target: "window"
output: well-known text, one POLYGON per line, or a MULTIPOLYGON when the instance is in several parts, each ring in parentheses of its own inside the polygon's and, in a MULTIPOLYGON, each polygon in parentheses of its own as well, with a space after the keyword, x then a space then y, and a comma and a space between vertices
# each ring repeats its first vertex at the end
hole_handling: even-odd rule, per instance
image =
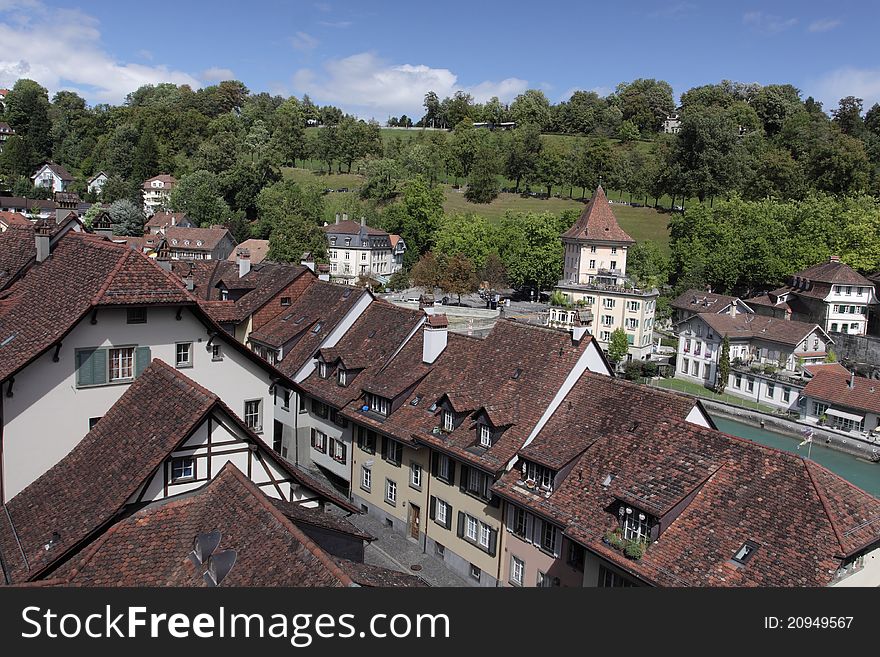
POLYGON ((437 471, 436 476, 448 484, 453 482, 455 470, 454 463, 446 454, 437 454, 437 471))
POLYGON ((397 483, 389 479, 386 479, 385 494, 385 501, 393 505, 397 504, 396 503, 397 497, 397 483))
POLYGON ((340 367, 337 373, 337 381, 339 385, 345 387, 347 380, 347 371, 340 367))
POLYGON ((479 441, 481 446, 486 447, 490 447, 492 443, 491 442, 491 430, 489 426, 485 424, 481 424, 479 427, 479 435, 480 433, 479 441))
POLYGON ((180 368, 193 367, 192 357, 193 345, 190 341, 185 343, 176 343, 176 367, 180 368))
POLYGON ((252 430, 257 433, 262 432, 262 400, 250 400, 245 402, 245 408, 244 417, 246 425, 252 430))
POLYGON ((782 389, 782 399, 785 403, 790 401, 790 392, 791 392, 790 388, 784 387, 782 389))
POLYGON ((471 563, 470 568, 470 576, 479 583, 481 576, 481 569, 471 563))
POLYGON ((616 255, 617 253, 617 247, 612 247, 611 249, 611 253, 612 255, 616 255))
POLYGON ((627 318, 626 321, 626 328, 629 329, 633 330, 638 328, 638 319, 632 318, 627 318))
POLYGON ((91 417, 93 418, 89 418, 88 424, 89 428, 89 432, 93 430, 95 426, 101 418, 102 417, 91 417))
POLYGON ((495 556, 497 541, 497 531, 490 526, 465 513, 460 511, 458 515, 458 536, 473 544, 492 556, 495 556))
POLYGON ((604 298, 603 301, 603 307, 609 309, 613 309, 616 305, 616 300, 614 299, 608 298, 604 298))
POLYGON ((362 465, 361 470, 361 488, 367 492, 371 492, 372 478, 372 473, 370 469, 362 465))
POLYGON ((558 578, 553 577, 543 572, 539 571, 537 575, 537 587, 542 588, 550 588, 554 586, 558 586, 558 578))
POLYGON ((387 461, 398 466, 402 463, 403 448, 403 444, 391 439, 383 438, 383 445, 384 451, 383 458, 387 461))
POLYGON ((410 466, 410 485, 414 488, 421 489, 422 481, 422 469, 421 465, 413 462, 410 466))
POLYGON ((282 407, 283 410, 289 410, 291 394, 289 390, 283 388, 282 407))
POLYGON ((312 403, 312 412, 318 417, 326 419, 329 414, 329 407, 325 404, 313 398, 312 403))
POLYGON ((593 259, 592 258, 589 262, 589 269, 595 269, 596 267, 596 261, 593 259))
POLYGON ((529 536, 529 522, 530 516, 525 510, 519 507, 511 507, 511 517, 512 515, 511 529, 514 534, 519 537, 528 540, 529 536))
POLYGON ((774 398, 775 392, 775 384, 768 382, 765 389, 765 396, 770 399, 774 398))
POLYGON ((601 331, 600 334, 600 340, 603 342, 608 342, 610 341, 611 333, 608 331, 601 331))
POLYGON ((441 544, 437 543, 435 543, 435 550, 436 554, 442 558, 444 556, 445 552, 445 548, 446 547, 441 544))
POLYGON ((734 374, 734 387, 738 389, 740 389, 742 385, 742 375, 738 373, 734 374))
POLYGON ((623 518, 623 534, 625 540, 633 540, 643 542, 648 540, 650 533, 650 528, 647 516, 643 513, 626 506, 623 518))
POLYGON ((548 468, 529 462, 526 469, 527 479, 530 480, 535 481, 537 485, 546 490, 552 490, 553 478, 554 472, 548 468))
POLYGON ((281 297, 280 301, 280 305, 283 307, 290 306, 291 304, 291 297, 281 297))
POLYGON ((327 363, 321 361, 318 365, 318 373, 321 378, 327 378, 328 374, 328 368, 327 363))
POLYGON ((596 253, 597 249, 598 248, 594 245, 593 244, 590 248, 590 252, 592 253, 596 253))
POLYGON ((312 430, 311 442, 311 446, 317 451, 321 453, 326 453, 327 449, 327 436, 322 432, 318 431, 313 428, 312 430))
POLYGON ((110 372, 109 381, 117 381, 131 379, 134 377, 134 347, 126 347, 128 348, 109 349, 110 365, 110 372))
POLYGON ((568 542, 568 548, 567 564, 578 570, 583 572, 585 561, 585 550, 582 545, 572 542, 568 542))
POLYGON ((813 402, 813 415, 820 416, 824 415, 830 405, 824 403, 818 402, 813 402))
POLYGON ((608 588, 615 587, 635 587, 634 583, 626 579, 622 576, 600 565, 598 584, 599 587, 604 587, 608 588))
POLYGON ((602 321, 603 326, 611 326, 614 324, 614 320, 613 316, 607 315, 603 315, 602 320, 602 321))
POLYGON ((448 410, 443 410, 443 429, 448 432, 452 432, 454 428, 454 416, 452 412, 448 410))
POLYGON ((357 444, 360 449, 370 454, 375 454, 377 437, 376 433, 363 427, 358 427, 358 433, 357 444))
POLYGON ((374 395, 369 395, 370 403, 370 409, 380 415, 387 416, 389 407, 389 404, 387 399, 374 395))
POLYGON ((347 449, 345 443, 339 440, 331 440, 331 451, 330 456, 336 461, 342 463, 346 463, 347 449))
POLYGON ((617 262, 613 260, 611 261, 610 262, 610 268, 612 271, 617 269, 617 262))
POLYGON ((746 541, 733 556, 733 561, 739 564, 744 565, 748 562, 758 548, 758 545, 750 541, 746 541))
POLYGON ((450 527, 451 519, 451 508, 449 504, 444 501, 435 498, 435 521, 442 526, 448 529, 450 527))
POLYGON ((689 360, 685 358, 685 359, 682 360, 682 365, 681 370, 683 373, 687 373, 689 368, 689 360))
POLYGON ((223 357, 222 346, 219 344, 212 344, 211 349, 212 357, 212 361, 222 361, 223 357))
POLYGON ((147 308, 127 308, 127 316, 126 320, 128 324, 133 324, 146 323, 147 319, 147 308))
POLYGON ((752 392, 754 391, 754 383, 755 381, 753 377, 747 377, 747 391, 751 393, 752 392))
POLYGON ((510 583, 516 586, 522 586, 524 577, 524 561, 514 556, 511 556, 511 562, 510 583))
POLYGON ((171 482, 177 482, 185 480, 191 480, 195 478, 195 465, 193 457, 182 457, 173 459, 171 465, 171 482))
POLYGON ((627 305, 628 310, 632 312, 637 312, 640 308, 640 302, 636 301, 629 301, 627 305))
POLYGON ((298 412, 301 413, 305 413, 307 409, 306 408, 306 399, 303 395, 299 395, 298 400, 298 412))
POLYGON ((541 543, 540 547, 547 552, 555 555, 557 547, 558 533, 557 527, 549 522, 543 521, 543 526, 541 534, 541 543))

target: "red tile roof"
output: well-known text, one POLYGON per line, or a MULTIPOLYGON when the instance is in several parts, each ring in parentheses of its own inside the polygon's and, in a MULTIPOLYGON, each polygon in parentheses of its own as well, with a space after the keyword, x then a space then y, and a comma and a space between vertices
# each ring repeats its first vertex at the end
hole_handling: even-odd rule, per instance
POLYGON ((214 394, 156 358, 74 449, 53 467, 9 501, 0 524, 0 554, 15 580, 32 577, 66 557, 67 553, 119 514, 131 498, 153 475, 163 462, 212 413, 219 413, 240 430, 250 442, 261 448, 261 454, 290 474, 298 483, 350 511, 358 511, 348 502, 303 471, 280 458, 257 436, 214 394), (50 551, 43 547, 55 531, 61 536, 50 551), (101 477, 88 476, 92 472, 101 472, 101 477), (17 557, 24 551, 26 563, 17 557), (13 549, 16 542, 22 550, 13 549))
MULTIPOLYGON (((850 378, 849 372, 845 377, 836 369, 829 371, 825 369, 817 371, 804 388, 803 395, 832 403, 835 406, 840 406, 865 412, 880 414, 880 381, 857 376, 850 378), (853 387, 848 386, 852 380, 853 387)), ((865 427, 870 430, 875 427, 865 427)))
POLYGON ((737 297, 696 290, 688 290, 679 296, 670 303, 672 307, 677 309, 686 310, 695 313, 719 313, 727 306, 737 300, 737 297))
MULTIPOLYGON (((47 167, 63 181, 72 181, 73 177, 64 166, 53 162, 46 162, 38 169, 37 174, 43 167, 47 167)), ((36 174, 34 174, 31 178, 36 178, 36 174)))
POLYGON ((183 220, 188 220, 186 213, 180 212, 176 213, 172 212, 162 211, 154 213, 150 219, 145 223, 145 227, 152 228, 164 228, 178 225, 183 220))
POLYGON ((190 228, 178 226, 168 226, 164 231, 168 248, 172 250, 202 251, 209 252, 214 250, 224 238, 228 238, 234 245, 235 242, 229 230, 222 227, 200 228, 190 228))
POLYGON ((228 463, 213 480, 192 494, 155 503, 118 522, 82 553, 82 558, 63 574, 71 586, 167 586, 204 587, 203 567, 196 567, 189 558, 195 536, 200 533, 216 530, 221 531, 219 550, 232 549, 236 551, 236 562, 220 585, 225 587, 248 586, 344 587, 353 585, 352 579, 334 559, 320 548, 274 506, 266 496, 232 464, 228 463))
POLYGON ((350 234, 355 235, 360 234, 362 227, 366 235, 384 236, 388 237, 390 235, 385 231, 367 226, 363 226, 357 221, 340 221, 339 223, 329 224, 323 227, 324 233, 329 233, 350 234))
POLYGON ((521 473, 515 469, 504 475, 493 491, 562 525, 567 536, 647 583, 666 586, 824 586, 831 582, 844 559, 880 541, 880 501, 812 462, 798 456, 681 421, 663 421, 655 425, 598 438, 584 452, 550 495, 529 490, 520 483, 521 473), (617 510, 619 502, 662 522, 664 529, 639 560, 630 560, 603 542, 604 533, 618 525, 617 510), (731 559, 746 541, 752 541, 759 547, 745 566, 737 566, 731 559))
POLYGON ((160 174, 149 179, 144 182, 142 186, 144 190, 150 190, 154 189, 150 184, 151 182, 156 181, 162 181, 165 185, 164 189, 168 189, 176 184, 177 180, 172 176, 168 174, 160 174))
POLYGON ((342 559, 336 559, 337 563, 356 584, 363 587, 386 588, 396 588, 403 587, 412 588, 429 587, 428 583, 420 577, 413 575, 363 563, 360 563, 342 559))
POLYGON ((255 239, 249 239, 240 243, 234 251, 226 259, 232 261, 237 261, 237 253, 239 249, 248 249, 250 256, 250 260, 252 265, 261 263, 265 260, 269 250, 269 240, 255 239))
POLYGON ((28 221, 28 226, 11 225, 9 229, 0 233, 0 291, 14 283, 36 259, 35 232, 28 221))
POLYGON ((0 381, 4 380, 51 347, 79 322, 92 308, 110 305, 151 304, 196 305, 179 281, 150 262, 145 256, 123 245, 82 233, 70 232, 63 236, 45 261, 33 266, 22 279, 2 294, 7 301, 0 318, 0 381))
POLYGON ((588 204, 572 227, 562 235, 562 238, 624 243, 631 243, 635 242, 619 225, 611 209, 603 189, 599 186, 588 204))
POLYGON ((741 313, 734 317, 727 314, 715 314, 705 313, 698 316, 720 336, 728 335, 732 339, 749 339, 758 338, 791 346, 797 346, 814 331, 823 332, 817 324, 788 320, 760 315, 741 313))
POLYGON ((797 278, 806 279, 813 282, 818 282, 830 284, 848 284, 868 286, 873 285, 870 281, 849 266, 842 262, 830 260, 830 261, 814 265, 797 273, 793 274, 791 278, 797 278))
POLYGON ((7 211, 0 211, 0 222, 8 226, 18 225, 19 226, 29 226, 33 223, 29 219, 20 213, 7 211))

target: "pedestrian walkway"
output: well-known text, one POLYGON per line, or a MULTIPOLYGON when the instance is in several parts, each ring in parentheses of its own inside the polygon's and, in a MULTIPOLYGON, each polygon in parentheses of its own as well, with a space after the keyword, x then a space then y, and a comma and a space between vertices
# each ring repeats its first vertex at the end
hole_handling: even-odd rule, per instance
POLYGON ((421 544, 410 540, 385 525, 378 519, 363 514, 347 516, 347 519, 360 529, 377 538, 365 548, 365 560, 367 564, 375 565, 421 577, 433 587, 464 587, 470 584, 447 568, 444 562, 433 555, 424 553, 421 544))

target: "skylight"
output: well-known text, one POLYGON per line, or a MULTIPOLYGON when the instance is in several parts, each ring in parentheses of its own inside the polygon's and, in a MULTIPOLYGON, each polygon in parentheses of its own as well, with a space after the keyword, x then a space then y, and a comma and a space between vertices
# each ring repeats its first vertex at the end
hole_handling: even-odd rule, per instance
POLYGON ((758 548, 758 545, 750 541, 746 541, 739 549, 732 558, 734 562, 744 565, 750 560, 758 548))
POLYGON ((322 327, 322 323, 318 321, 312 330, 312 334, 316 334, 320 332, 322 327))
POLYGON ((0 347, 6 346, 7 345, 16 337, 16 333, 13 333, 2 341, 1 343, 0 341, 0 347))
POLYGON ((410 402, 411 407, 412 406, 417 406, 420 402, 422 398, 421 396, 415 396, 410 402))
POLYGON ((515 380, 519 379, 521 375, 523 370, 521 368, 517 368, 514 372, 511 377, 514 381, 515 380))

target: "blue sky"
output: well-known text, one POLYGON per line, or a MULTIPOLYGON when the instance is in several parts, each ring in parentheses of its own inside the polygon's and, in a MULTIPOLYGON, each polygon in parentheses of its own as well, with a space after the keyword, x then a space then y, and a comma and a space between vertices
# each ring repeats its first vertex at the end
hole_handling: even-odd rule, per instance
POLYGON ((243 81, 251 90, 299 96, 308 92, 316 102, 336 104, 365 118, 384 120, 391 114, 421 115, 421 98, 431 88, 443 96, 463 88, 482 101, 496 94, 507 102, 526 88, 541 88, 554 103, 576 89, 593 89, 605 95, 620 82, 648 76, 669 80, 677 95, 693 86, 725 79, 761 83, 788 82, 824 102, 828 110, 844 95, 863 96, 867 107, 880 100, 880 56, 875 46, 880 3, 792 1, 728 3, 689 0, 609 2, 546 0, 542 2, 415 2, 267 0, 205 2, 153 0, 144 2, 53 0, 0 0, 0 86, 8 86, 18 77, 33 77, 51 91, 76 89, 91 102, 119 102, 139 85, 164 81, 201 86, 232 77, 243 81))

